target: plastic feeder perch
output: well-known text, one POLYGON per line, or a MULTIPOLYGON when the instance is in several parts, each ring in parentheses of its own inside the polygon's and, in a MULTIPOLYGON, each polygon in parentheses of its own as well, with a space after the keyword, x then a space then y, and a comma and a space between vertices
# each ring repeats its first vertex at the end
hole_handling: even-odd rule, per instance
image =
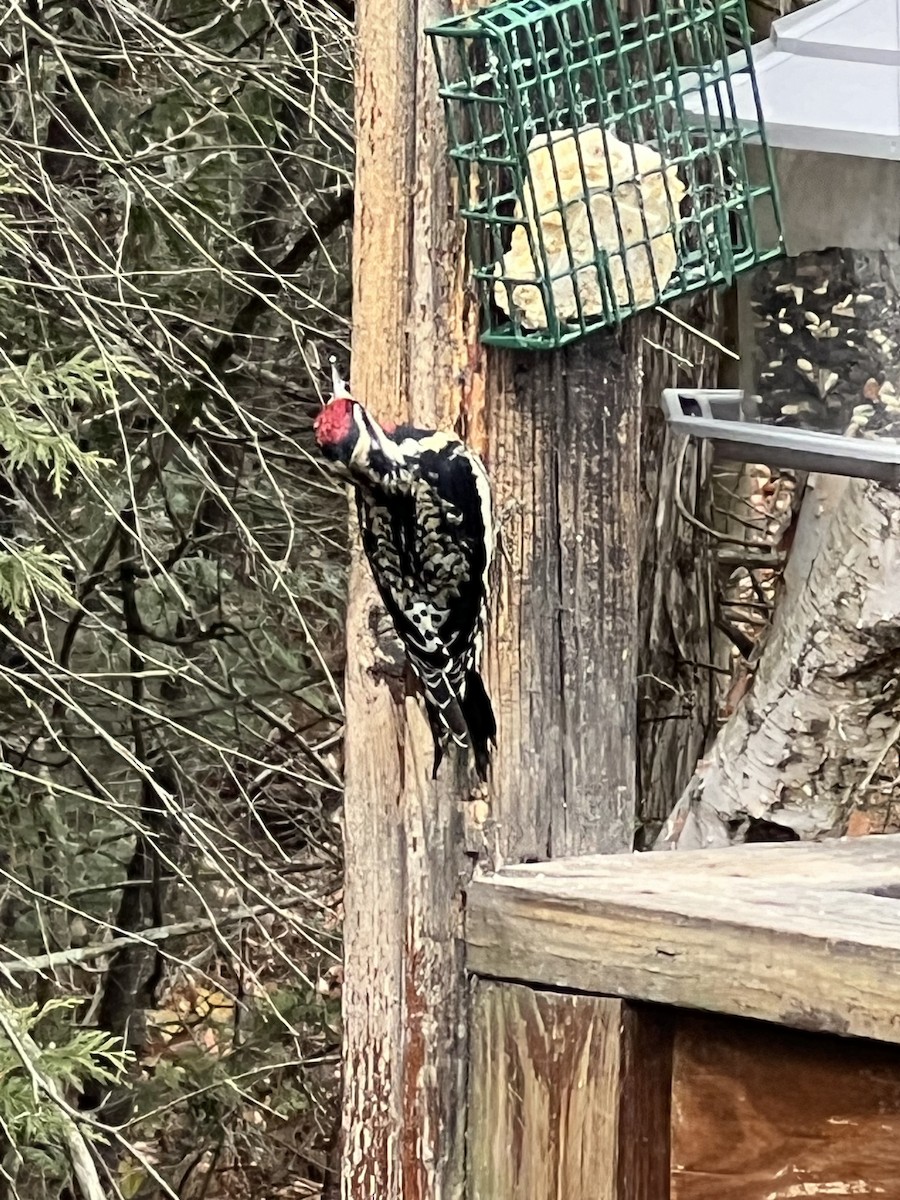
POLYGON ((871 479, 890 484, 900 484, 900 442, 889 438, 853 438, 816 430, 807 430, 764 424, 757 420, 759 397, 745 398, 743 391, 722 389, 663 389, 662 407, 671 428, 677 433, 712 441, 716 454, 733 461, 757 463, 803 471, 871 479))
POLYGON ((613 0, 514 0, 445 21, 431 31, 448 125, 450 153, 460 174, 462 215, 470 224, 473 270, 483 296, 484 342, 519 348, 553 349, 665 301, 732 280, 735 275, 782 253, 780 242, 762 245, 759 228, 781 229, 769 153, 764 177, 749 175, 744 145, 763 141, 761 121, 737 123, 732 96, 734 83, 752 72, 749 29, 742 0, 662 0, 656 12, 622 24, 613 0), (715 97, 700 123, 685 110, 689 93, 715 97))

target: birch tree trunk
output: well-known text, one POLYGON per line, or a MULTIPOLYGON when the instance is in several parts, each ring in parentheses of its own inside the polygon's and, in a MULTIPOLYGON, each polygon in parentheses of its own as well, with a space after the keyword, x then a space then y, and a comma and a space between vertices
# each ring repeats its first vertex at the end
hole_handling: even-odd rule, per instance
MULTIPOLYGON (((750 818, 765 818, 805 838, 893 828, 891 804, 900 772, 896 754, 900 728, 900 499, 897 487, 833 476, 809 477, 771 632, 763 647, 751 687, 685 788, 657 843, 657 849, 723 845, 744 838, 750 818)), ((900 252, 870 255, 836 251, 804 256, 780 267, 756 303, 764 368, 761 376, 771 415, 845 431, 855 437, 900 436, 900 252)))

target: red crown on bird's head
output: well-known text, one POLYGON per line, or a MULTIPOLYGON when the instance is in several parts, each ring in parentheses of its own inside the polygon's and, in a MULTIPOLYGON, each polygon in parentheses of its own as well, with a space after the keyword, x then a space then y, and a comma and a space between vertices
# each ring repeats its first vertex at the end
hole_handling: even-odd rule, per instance
POLYGON ((355 402, 350 393, 347 384, 338 373, 334 360, 332 360, 332 374, 333 386, 332 397, 324 406, 314 421, 314 435, 319 446, 334 445, 340 442, 349 435, 353 428, 353 420, 352 409, 355 402))

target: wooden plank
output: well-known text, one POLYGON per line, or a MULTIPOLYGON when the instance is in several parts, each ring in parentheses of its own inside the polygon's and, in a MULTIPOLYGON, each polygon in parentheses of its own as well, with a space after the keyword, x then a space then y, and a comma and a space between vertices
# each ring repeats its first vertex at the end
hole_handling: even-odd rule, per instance
POLYGON ((524 920, 527 913, 538 927, 534 941, 544 944, 556 926, 587 930, 596 922, 666 920, 671 930, 690 925, 708 925, 713 936, 719 928, 723 937, 741 929, 770 931, 776 938, 843 941, 859 947, 860 954, 900 949, 900 904, 896 899, 851 892, 827 891, 784 883, 765 891, 744 880, 686 881, 678 889, 650 880, 629 889, 616 879, 533 880, 525 888, 513 879, 475 880, 470 888, 469 943, 478 944, 478 928, 485 922, 482 912, 504 914, 511 920, 524 920))
POLYGON ((758 879, 767 886, 777 882, 791 882, 833 890, 871 891, 900 883, 900 834, 875 837, 850 837, 819 843, 746 844, 725 849, 695 850, 686 852, 607 855, 586 855, 557 859, 550 863, 524 864, 505 868, 502 875, 525 880, 543 878, 639 880, 642 887, 649 879, 681 887, 685 876, 695 876, 704 881, 717 876, 726 879, 758 879))
POLYGON ((501 878, 475 882, 469 892, 467 916, 468 966, 478 974, 764 1019, 788 1025, 898 1042, 900 1033, 900 903, 894 899, 783 886, 762 894, 744 881, 731 881, 728 887, 629 891, 612 881, 567 879, 528 882, 501 878))
POLYGON ((675 1014, 665 1009, 641 1004, 625 1003, 622 1007, 620 1030, 619 1134, 617 1148, 617 1200, 670 1200, 670 1142, 673 1056, 675 1014))
POLYGON ((473 1005, 470 1077, 469 1152, 469 1195, 472 1200, 668 1200, 672 1025, 666 1014, 614 1000, 536 991, 525 987, 478 982, 473 1005))
POLYGON ((501 585, 495 599, 489 670, 490 691, 497 699, 500 734, 493 775, 490 855, 493 865, 593 851, 620 852, 633 846, 636 809, 636 655, 632 652, 637 627, 640 530, 640 376, 643 359, 642 319, 628 325, 621 338, 604 332, 551 355, 493 355, 488 363, 487 454, 502 532, 501 585))
POLYGON ((817 1197, 842 1200, 866 1195, 892 1200, 900 1195, 900 1050, 875 1043, 808 1034, 726 1018, 681 1015, 675 1041, 672 1116, 672 1200, 800 1200, 817 1197))
POLYGON ((615 1195, 616 1113, 620 1066, 619 1025, 622 1003, 615 1000, 537 992, 523 987, 478 983, 472 1017, 470 1078, 469 1193, 472 1200, 555 1200, 567 1195, 572 1200, 613 1200, 615 1195))

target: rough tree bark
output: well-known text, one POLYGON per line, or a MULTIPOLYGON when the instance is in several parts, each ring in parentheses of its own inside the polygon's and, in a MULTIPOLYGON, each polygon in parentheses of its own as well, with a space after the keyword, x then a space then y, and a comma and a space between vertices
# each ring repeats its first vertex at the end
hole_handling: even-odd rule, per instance
POLYGON ((362 0, 358 16, 358 152, 354 268, 353 390, 379 417, 460 430, 488 461, 503 535, 486 673, 498 715, 499 743, 489 799, 469 803, 449 764, 437 786, 430 782, 431 742, 419 699, 388 665, 390 647, 378 641, 379 614, 367 570, 357 551, 352 568, 348 631, 345 833, 343 1196, 348 1200, 446 1200, 463 1195, 468 993, 462 958, 463 887, 481 858, 485 865, 564 853, 630 849, 635 828, 635 714, 639 523, 641 322, 631 322, 624 340, 601 335, 559 355, 486 356, 477 341, 477 306, 465 292, 462 232, 457 226, 434 74, 422 30, 443 15, 436 0, 362 0))
MULTIPOLYGON (((898 773, 896 747, 900 738, 900 558, 896 541, 900 526, 900 495, 894 486, 819 475, 809 479, 772 628, 761 654, 752 685, 683 793, 658 842, 659 849, 722 845, 743 838, 749 818, 766 818, 807 839, 845 831, 853 812, 878 810, 879 818, 858 822, 859 831, 889 826, 891 799, 898 773)), ((900 252, 873 254, 835 251, 793 259, 772 273, 755 303, 763 359, 762 390, 773 415, 863 437, 900 432, 900 252)))

